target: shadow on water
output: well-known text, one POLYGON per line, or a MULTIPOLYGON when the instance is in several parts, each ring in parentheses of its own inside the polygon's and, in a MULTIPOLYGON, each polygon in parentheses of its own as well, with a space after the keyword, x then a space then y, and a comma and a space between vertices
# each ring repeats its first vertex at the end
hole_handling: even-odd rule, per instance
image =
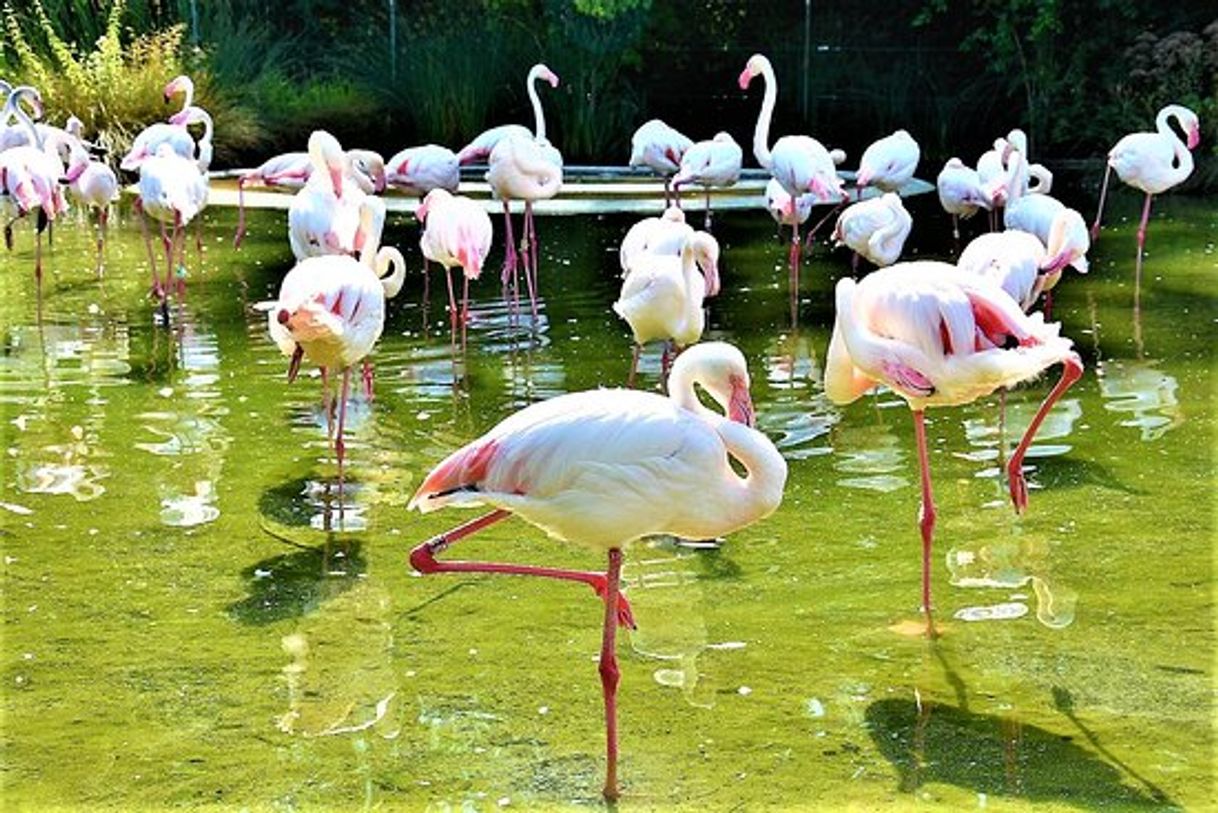
POLYGON ((248 596, 227 608, 231 617, 244 624, 262 625, 309 614, 321 605, 356 586, 366 571, 367 563, 359 541, 347 541, 340 545, 327 543, 264 559, 243 570, 242 575, 247 581, 248 596))
POLYGON ((1073 487, 1095 486, 1129 495, 1142 495, 1146 492, 1125 483, 1118 479, 1109 468, 1096 461, 1074 457, 1060 456, 1034 459, 1036 469, 1035 480, 1045 488, 1055 490, 1073 487))
POLYGON ((981 793, 1038 801, 1056 800, 1088 808, 1110 805, 1159 809, 1173 802, 1151 785, 1148 793, 1125 784, 1121 769, 1074 742, 1072 735, 1063 735, 1010 718, 972 712, 962 707, 931 702, 924 698, 916 700, 886 699, 872 703, 864 713, 875 745, 898 771, 902 792, 911 792, 925 783, 944 783, 981 793))

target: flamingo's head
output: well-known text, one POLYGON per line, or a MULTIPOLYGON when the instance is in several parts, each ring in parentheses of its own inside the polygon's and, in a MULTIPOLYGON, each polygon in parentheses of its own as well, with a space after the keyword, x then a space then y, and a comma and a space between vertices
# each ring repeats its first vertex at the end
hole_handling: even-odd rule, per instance
POLYGON ((754 77, 764 72, 765 68, 769 65, 768 59, 764 56, 760 54, 754 54, 748 61, 744 69, 739 76, 738 81, 739 86, 742 90, 746 90, 754 77))
POLYGON ((861 190, 865 188, 871 181, 873 174, 870 168, 860 167, 856 175, 856 187, 861 190))
POLYGON ((348 152, 348 159, 357 182, 366 193, 378 193, 383 192, 386 186, 386 171, 384 159, 379 153, 370 150, 354 149, 348 152))
POLYGON ((557 88, 559 85, 559 77, 544 64, 538 64, 537 76, 542 79, 548 82, 552 88, 557 88))
POLYGON ((709 297, 717 295, 721 287, 718 265, 720 250, 717 240, 706 232, 696 233, 692 239, 696 261, 703 274, 706 286, 705 295, 709 297))
POLYGON ((729 377, 730 394, 727 415, 730 420, 751 427, 755 426, 755 414, 749 391, 747 371, 742 375, 733 375, 729 377))
POLYGON ((416 217, 421 223, 425 221, 432 207, 452 198, 452 195, 447 190, 440 188, 436 188, 429 191, 416 211, 416 217))
POLYGON ((179 75, 165 85, 163 92, 164 101, 167 105, 178 92, 184 93, 188 96, 192 96, 194 87, 191 79, 185 75, 179 75))

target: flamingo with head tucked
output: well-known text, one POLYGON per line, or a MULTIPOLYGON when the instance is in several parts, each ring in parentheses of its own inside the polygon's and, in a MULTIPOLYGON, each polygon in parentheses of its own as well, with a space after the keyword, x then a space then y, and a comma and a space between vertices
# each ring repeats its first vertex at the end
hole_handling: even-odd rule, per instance
POLYGON ((441 189, 454 194, 458 191, 460 177, 458 157, 449 149, 440 145, 428 144, 405 149, 392 156, 387 163, 387 184, 421 198, 434 189, 441 189))
POLYGON ((490 218, 481 204, 465 196, 454 196, 445 189, 435 187, 426 195, 415 215, 425 227, 419 243, 425 260, 424 274, 427 274, 426 263, 433 260, 443 267, 449 295, 450 320, 454 333, 459 318, 463 335, 468 320, 469 282, 479 278, 492 244, 493 230, 490 218), (450 271, 454 267, 462 268, 464 284, 462 303, 459 316, 450 271))
POLYGON ((856 271, 859 255, 879 267, 891 265, 897 261, 912 227, 912 219, 896 192, 888 192, 879 197, 853 203, 839 215, 834 231, 834 239, 841 245, 845 245, 853 250, 852 269, 856 271))
POLYGON ((930 557, 936 511, 932 494, 924 414, 925 407, 958 405, 1035 377, 1054 364, 1064 364, 1062 377, 1037 411, 1007 465, 1011 499, 1018 513, 1026 510, 1028 494, 1023 469, 1024 456, 1036 432, 1051 407, 1082 374, 1082 362, 1056 323, 1046 323, 1040 314, 1026 315, 1009 295, 989 281, 960 274, 954 266, 938 262, 920 261, 901 263, 878 270, 858 281, 843 277, 836 287, 836 319, 826 361, 825 393, 835 404, 848 404, 882 383, 906 400, 913 412, 921 476, 922 498, 919 522, 922 540, 922 608, 926 615, 928 634, 935 634, 931 614, 930 557))
POLYGON ((670 202, 670 183, 672 178, 678 171, 684 154, 693 144, 691 139, 659 119, 652 119, 640 126, 632 136, 629 166, 634 167, 646 166, 662 177, 664 184, 664 200, 666 209, 670 202))
POLYGON ((953 238, 959 241, 959 219, 972 217, 980 207, 990 211, 991 199, 976 170, 966 165, 957 157, 952 157, 945 165, 937 177, 936 181, 937 193, 942 207, 952 218, 953 238))
POLYGON ((367 196, 353 179, 350 170, 350 159, 334 136, 323 130, 316 130, 309 136, 308 153, 313 166, 309 181, 292 199, 288 213, 289 243, 297 259, 328 254, 349 254, 362 248, 354 242, 359 231, 360 207, 367 196))
POLYGON ((704 228, 709 229, 711 222, 711 188, 734 186, 739 179, 742 168, 743 151, 729 133, 721 131, 710 140, 699 141, 690 146, 683 154, 678 171, 672 179, 672 187, 678 200, 681 185, 694 184, 704 187, 705 192, 705 207, 704 228))
POLYGON ((1092 240, 1098 237, 1110 174, 1115 169, 1119 178, 1127 184, 1145 193, 1145 201, 1137 235, 1137 256, 1135 276, 1139 282, 1147 227, 1153 197, 1181 183, 1190 176, 1194 167, 1194 162, 1191 152, 1200 142, 1199 119, 1193 111, 1183 106, 1174 104, 1163 107, 1156 116, 1156 131, 1131 133, 1119 140, 1109 153, 1096 218, 1091 231, 1092 240), (1186 141, 1182 141, 1171 127, 1172 118, 1185 134, 1186 141))
POLYGON ((770 439, 754 429, 745 358, 733 346, 715 342, 694 346, 676 360, 670 380, 669 397, 626 389, 602 389, 558 396, 532 405, 503 420, 489 432, 449 455, 424 480, 407 507, 425 513, 449 506, 492 505, 493 511, 419 544, 410 555, 411 566, 424 575, 445 572, 519 574, 588 584, 604 601, 600 671, 605 712, 607 761, 603 797, 617 800, 617 691, 620 674, 615 654, 617 626, 635 626, 629 605, 621 590, 622 548, 630 541, 661 533, 702 540, 734 532, 770 515, 781 503, 788 467, 770 439), (552 538, 592 547, 608 555, 607 573, 499 563, 437 560, 436 555, 462 539, 514 514, 545 531, 552 538), (697 383, 726 411, 726 417, 702 406, 695 389, 697 383), (732 467, 733 459, 746 470, 743 478, 732 467))
POLYGON ((622 239, 619 249, 619 261, 623 278, 627 277, 642 254, 658 254, 679 257, 688 237, 694 233, 694 229, 686 221, 684 211, 674 205, 668 207, 661 216, 644 218, 633 224, 622 239))
POLYGON ((386 300, 398 294, 404 280, 405 264, 401 253, 393 247, 380 247, 380 228, 384 221, 385 201, 373 196, 366 196, 360 206, 361 221, 368 225, 359 260, 347 255, 314 256, 301 260, 283 279, 277 300, 259 306, 268 311, 268 331, 284 355, 290 357, 288 381, 294 380, 302 360, 307 359, 323 370, 324 409, 329 417, 328 374, 342 370, 335 446, 341 488, 343 478, 345 451, 344 434, 346 406, 349 393, 351 368, 368 356, 384 328, 386 300))
POLYGON ((862 190, 870 185, 886 192, 896 192, 913 177, 920 159, 920 150, 918 144, 906 130, 900 129, 868 146, 860 160, 855 182, 861 198, 862 190))
MULTIPOLYGON (((680 256, 649 253, 635 254, 613 310, 630 325, 634 340, 634 351, 627 386, 633 385, 642 346, 649 341, 658 340, 673 343, 677 353, 700 340, 705 324, 704 298, 718 294, 720 284, 718 269, 719 246, 714 237, 705 232, 692 232, 684 241, 680 256)), ((664 351, 663 369, 667 373, 668 347, 664 351)))

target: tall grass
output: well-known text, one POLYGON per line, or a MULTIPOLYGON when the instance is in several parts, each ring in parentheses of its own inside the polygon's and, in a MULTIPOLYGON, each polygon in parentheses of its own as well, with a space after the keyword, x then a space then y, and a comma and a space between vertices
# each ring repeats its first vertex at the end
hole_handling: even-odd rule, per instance
POLYGON ((196 98, 216 119, 217 153, 222 159, 225 151, 255 143, 262 137, 256 119, 215 92, 206 71, 192 70, 183 55, 181 24, 123 39, 125 0, 115 0, 106 12, 104 27, 91 48, 83 49, 68 43, 61 35, 40 0, 26 3, 29 13, 20 15, 9 2, 2 7, 5 42, 2 65, 11 82, 33 84, 41 92, 50 122, 61 123, 73 113, 83 121, 87 132, 116 152, 124 152, 141 128, 168 117, 161 93, 166 82, 181 73, 190 73, 196 82, 196 98))

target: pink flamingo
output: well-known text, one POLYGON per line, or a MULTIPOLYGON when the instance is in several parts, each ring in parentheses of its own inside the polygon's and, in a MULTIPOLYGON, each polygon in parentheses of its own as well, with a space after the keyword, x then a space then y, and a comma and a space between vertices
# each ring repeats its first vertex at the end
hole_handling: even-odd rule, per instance
POLYGON ((952 157, 945 165, 937 177, 936 182, 938 196, 942 207, 952 218, 953 236, 955 240, 959 241, 959 219, 972 217, 980 207, 990 211, 992 205, 990 195, 982 183, 978 172, 965 164, 957 157, 952 157))
POLYGON ((1110 150, 1095 221, 1091 230, 1092 240, 1098 237, 1110 174, 1114 168, 1121 180, 1146 194, 1142 215, 1137 234, 1138 251, 1134 278, 1140 283, 1143 250, 1153 196, 1166 191, 1187 179, 1195 168, 1191 152, 1200 142, 1199 120, 1196 114, 1186 107, 1172 104, 1161 109, 1156 118, 1156 132, 1138 132, 1126 135, 1110 150), (1173 117, 1186 135, 1187 141, 1182 141, 1169 125, 1173 117))
POLYGON ((119 198, 119 188, 117 176, 111 167, 102 161, 90 159, 77 177, 69 183, 70 198, 88 209, 97 209, 97 274, 101 274, 103 270, 103 252, 111 204, 119 198))
POLYGON ((702 186, 705 190, 706 200, 704 227, 709 229, 711 221, 711 208, 710 195, 712 187, 726 187, 735 185, 740 177, 743 156, 742 149, 727 132, 719 132, 712 139, 694 143, 683 154, 678 172, 672 179, 672 188, 679 203, 680 186, 691 183, 702 186))
POLYGON ((872 143, 863 153, 856 176, 856 184, 860 197, 863 189, 870 185, 887 192, 896 192, 913 177, 920 159, 920 150, 918 144, 906 130, 901 129, 872 143))
POLYGON ((415 215, 425 226, 420 242, 425 264, 430 260, 443 266, 448 289, 450 308, 450 321, 455 335, 458 313, 450 270, 455 265, 463 270, 464 288, 460 318, 463 336, 468 319, 469 281, 478 279, 492 244, 493 230, 490 218, 481 204, 465 196, 455 196, 441 188, 435 188, 428 192, 415 215))
POLYGON ((522 125, 514 124, 501 125, 485 131, 464 147, 457 155, 460 166, 487 160, 500 140, 510 136, 533 139, 541 143, 546 150, 549 160, 561 167, 562 163, 561 155, 550 145, 546 135, 546 126, 543 107, 536 89, 536 81, 540 79, 547 81, 553 89, 559 86, 559 77, 541 62, 532 66, 526 77, 526 90, 533 110, 535 123, 533 133, 522 125))
POLYGON ((902 263, 877 270, 858 282, 844 277, 836 287, 836 318, 826 362, 825 393, 835 403, 848 404, 881 383, 906 400, 913 413, 923 491, 919 523, 922 539, 922 606, 927 618, 927 634, 935 634, 931 613, 930 558, 936 511, 932 494, 924 420, 925 407, 958 405, 1037 376, 1054 363, 1064 364, 1063 375, 1036 413, 1007 465, 1011 498, 1018 513, 1026 509, 1028 497, 1022 462, 1031 440, 1050 408, 1081 375, 1084 366, 1069 340, 1059 335, 1060 324, 1045 322, 1040 314, 1026 315, 1006 293, 988 281, 962 275, 952 266, 944 263, 923 261, 902 263))
POLYGON ((646 166, 658 174, 663 178, 665 208, 670 205, 670 184, 672 177, 679 169, 683 155, 693 143, 691 139, 659 119, 652 119, 640 126, 633 135, 631 142, 632 148, 629 163, 631 167, 646 166))
POLYGON ((636 538, 665 533, 696 539, 712 538, 739 530, 770 515, 780 505, 788 466, 768 437, 751 428, 753 416, 744 357, 734 347, 719 342, 697 345, 678 358, 672 370, 669 397, 626 389, 601 389, 559 396, 526 407, 446 458, 426 478, 408 505, 424 513, 452 505, 466 507, 488 504, 495 510, 419 544, 410 554, 411 565, 422 574, 449 572, 518 574, 587 583, 605 602, 599 670, 605 708, 607 761, 603 797, 617 799, 617 689, 620 675, 615 654, 617 625, 635 627, 629 605, 621 590, 622 547, 636 538), (591 546, 608 554, 607 573, 486 562, 438 561, 434 556, 462 539, 514 514, 539 527, 555 539, 591 546), (697 382, 726 410, 727 418, 703 407, 694 390, 697 382), (730 462, 733 457, 748 471, 744 478, 736 474, 730 462))
MULTIPOLYGON (((790 135, 779 138, 771 148, 768 144, 770 127, 777 96, 777 82, 771 63, 764 55, 754 54, 748 61, 738 80, 739 88, 746 90, 755 76, 762 75, 765 83, 763 102, 755 127, 753 142, 753 151, 758 164, 771 172, 789 195, 797 198, 807 193, 813 193, 817 200, 846 200, 847 196, 842 187, 842 181, 837 173, 835 156, 815 138, 803 135, 790 135)), ((792 259, 793 263, 792 284, 798 286, 799 241, 797 224, 793 224, 792 259)))
POLYGON ((686 223, 684 211, 674 205, 668 207, 661 216, 641 219, 632 225, 623 238, 619 250, 619 259, 623 279, 627 276, 639 257, 645 254, 656 254, 680 257, 685 241, 694 233, 694 229, 686 223))
POLYGON ((201 173, 195 160, 186 158, 177 153, 169 143, 162 143, 155 154, 141 161, 136 208, 141 214, 141 228, 149 257, 152 280, 151 293, 165 306, 167 290, 173 282, 173 268, 179 234, 199 212, 206 199, 206 176, 201 173), (145 221, 144 214, 161 222, 161 235, 166 261, 166 275, 163 285, 157 273, 154 254, 145 221), (172 228, 167 234, 166 224, 172 228))
POLYGON ((533 215, 533 201, 552 198, 560 189, 563 177, 561 158, 553 160, 558 151, 548 144, 530 136, 508 135, 497 142, 490 155, 486 178, 497 198, 502 200, 505 223, 505 264, 501 274, 505 289, 510 279, 514 296, 518 296, 517 264, 522 262, 529 293, 534 324, 538 318, 537 298, 538 278, 538 244, 533 215), (514 245, 509 202, 513 200, 524 200, 521 247, 519 254, 514 245))
POLYGON ((288 213, 289 243, 297 259, 328 254, 348 254, 359 249, 355 242, 360 220, 360 206, 366 196, 352 178, 349 170, 350 160, 335 137, 323 130, 316 130, 310 136, 308 144, 313 170, 309 181, 292 199, 288 213))
POLYGON ((1055 285, 1060 278, 1063 269, 1045 272, 1046 248, 1037 236, 1028 232, 1017 230, 983 233, 972 240, 960 254, 955 266, 965 273, 987 278, 1000 287, 1026 312, 1030 311, 1041 294, 1055 285))
POLYGON ((361 221, 368 227, 359 260, 347 255, 330 255, 304 258, 283 278, 277 301, 259 305, 268 312, 268 331, 280 350, 290 358, 288 381, 294 381, 303 357, 320 367, 323 373, 323 405, 328 419, 331 414, 328 373, 342 370, 335 449, 341 489, 345 454, 344 434, 346 405, 349 393, 351 367, 366 358, 384 329, 385 301, 398 293, 404 280, 405 264, 401 253, 393 247, 379 247, 379 232, 384 220, 385 204, 378 198, 368 195, 361 204, 361 221))
MULTIPOLYGON (((796 228, 806 222, 810 216, 815 200, 815 196, 810 194, 794 197, 790 195, 776 178, 770 177, 765 189, 766 207, 780 229, 779 236, 781 240, 781 227, 784 225, 796 228)), ((797 250, 793 243, 792 251, 797 250)))
POLYGON ((846 208, 839 216, 834 229, 834 239, 841 245, 845 245, 853 250, 852 271, 856 271, 860 255, 878 267, 892 265, 899 258, 912 227, 912 219, 896 192, 888 192, 879 197, 859 201, 846 208))
MULTIPOLYGON (((314 169, 313 162, 308 152, 290 152, 274 156, 255 168, 240 175, 237 180, 239 208, 237 229, 234 239, 234 248, 238 248, 246 232, 245 223, 244 190, 250 186, 263 186, 271 188, 300 189, 306 185, 314 169)), ((387 182, 385 163, 379 153, 369 150, 354 149, 346 151, 352 179, 364 194, 371 194, 383 191, 387 182)))
MULTIPOLYGON (((120 169, 131 171, 138 171, 142 162, 157 154, 161 143, 168 143, 172 151, 185 158, 194 158, 196 145, 184 126, 166 122, 159 122, 148 126, 137 135, 128 152, 120 162, 120 169)), ((177 92, 183 92, 185 97, 181 113, 193 106, 194 90, 193 82, 187 76, 181 75, 170 81, 164 88, 164 99, 167 104, 177 92)))
POLYGON ((442 189, 455 194, 459 188, 460 177, 458 157, 449 149, 440 145, 429 144, 405 149, 392 156, 387 165, 387 184, 421 198, 434 189, 442 189))
MULTIPOLYGON (((619 298, 613 305, 613 310, 630 325, 634 340, 634 350, 627 386, 633 386, 642 346, 649 341, 660 340, 674 344, 677 353, 700 340, 705 324, 704 298, 718 294, 720 283, 718 269, 719 246, 714 237, 705 232, 692 232, 684 240, 680 257, 655 253, 636 254, 622 286, 619 298)), ((669 353, 666 346, 663 359, 663 372, 667 373, 669 353)))

